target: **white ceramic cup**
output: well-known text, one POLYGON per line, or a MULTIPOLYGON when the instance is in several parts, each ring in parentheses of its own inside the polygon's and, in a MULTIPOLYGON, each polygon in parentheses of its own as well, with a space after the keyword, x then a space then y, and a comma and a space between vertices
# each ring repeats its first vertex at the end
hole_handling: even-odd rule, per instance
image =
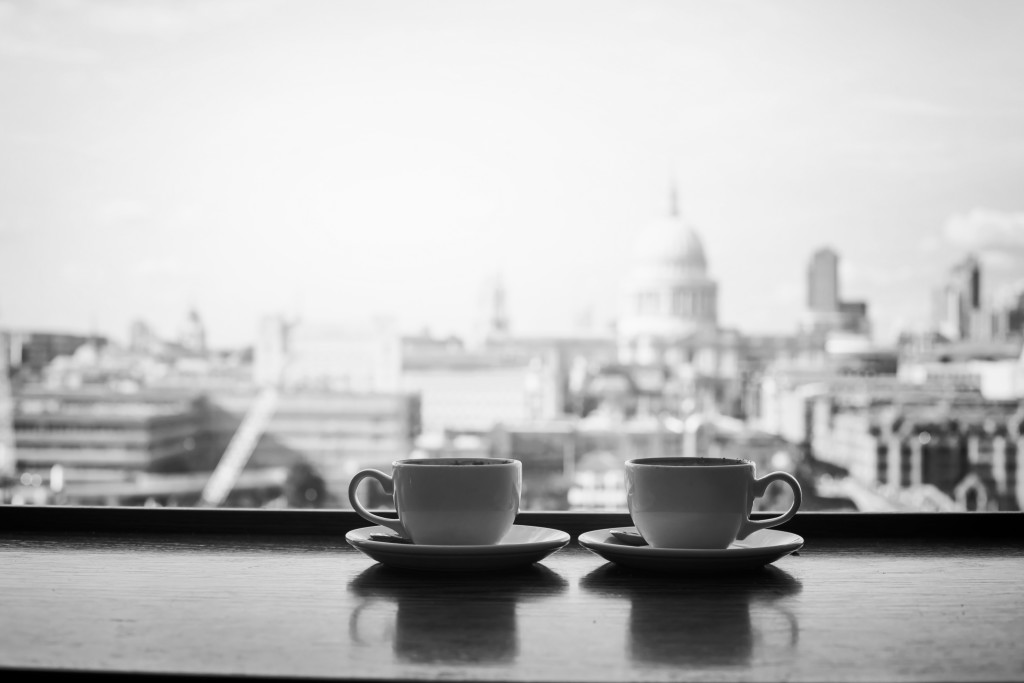
POLYGON ((366 520, 389 529, 416 544, 431 545, 485 545, 498 543, 509 531, 519 510, 522 477, 521 462, 511 459, 485 458, 424 458, 394 461, 392 476, 373 469, 359 471, 350 482, 348 492, 352 508, 366 520), (377 479, 386 494, 392 494, 399 519, 384 518, 370 512, 358 501, 357 488, 361 481, 367 478, 377 479))
POLYGON ((626 485, 628 509, 638 531, 651 547, 660 548, 725 549, 734 541, 744 539, 755 531, 780 525, 793 517, 801 505, 802 493, 798 482, 790 473, 773 472, 759 479, 755 476, 755 465, 752 461, 735 459, 678 457, 674 458, 645 458, 626 461, 626 485), (788 483, 793 491, 794 501, 789 510, 780 516, 753 522, 749 517, 755 499, 764 494, 769 484, 776 481, 788 483))

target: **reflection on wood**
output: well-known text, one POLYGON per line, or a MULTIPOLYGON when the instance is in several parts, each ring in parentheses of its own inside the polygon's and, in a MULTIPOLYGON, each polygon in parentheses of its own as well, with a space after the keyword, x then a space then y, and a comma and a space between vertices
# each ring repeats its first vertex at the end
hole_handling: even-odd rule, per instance
POLYGON ((669 664, 688 667, 717 667, 751 663, 756 645, 765 642, 766 634, 755 631, 751 612, 765 609, 785 616, 790 629, 785 648, 774 655, 790 655, 798 640, 799 629, 791 613, 775 604, 800 593, 802 583, 778 567, 768 567, 741 575, 703 576, 687 581, 671 575, 647 574, 607 564, 582 577, 580 584, 583 589, 601 598, 626 599, 630 605, 628 629, 628 654, 638 664, 669 664))
POLYGON ((382 568, 335 537, 282 535, 41 534, 6 531, 0 534, 0 591, 4 596, 0 668, 31 670, 126 671, 368 679, 430 679, 542 681, 703 680, 1024 679, 1020 645, 1024 632, 1024 545, 1017 541, 851 541, 810 538, 799 556, 786 556, 770 567, 735 576, 677 576, 621 570, 573 544, 525 571, 474 575, 409 573, 382 568))

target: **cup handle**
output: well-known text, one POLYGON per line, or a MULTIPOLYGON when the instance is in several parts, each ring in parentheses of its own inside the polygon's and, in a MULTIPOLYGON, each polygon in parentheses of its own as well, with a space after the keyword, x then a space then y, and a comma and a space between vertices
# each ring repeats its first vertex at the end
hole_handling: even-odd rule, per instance
POLYGON ((368 469, 360 471, 351 479, 348 489, 349 500, 354 510, 363 518, 378 525, 383 526, 408 539, 409 535, 399 519, 390 519, 378 516, 368 511, 359 501, 357 495, 357 488, 363 479, 372 478, 379 482, 386 494, 392 495, 394 491, 393 477, 377 470, 368 469))
POLYGON ((769 474, 753 482, 753 498, 762 497, 770 484, 775 481, 782 481, 790 486, 794 495, 794 502, 788 511, 779 516, 763 520, 755 521, 748 518, 744 521, 737 536, 737 540, 743 540, 756 531, 777 526, 791 519, 796 513, 802 502, 802 492, 798 481, 789 473, 778 471, 769 474))

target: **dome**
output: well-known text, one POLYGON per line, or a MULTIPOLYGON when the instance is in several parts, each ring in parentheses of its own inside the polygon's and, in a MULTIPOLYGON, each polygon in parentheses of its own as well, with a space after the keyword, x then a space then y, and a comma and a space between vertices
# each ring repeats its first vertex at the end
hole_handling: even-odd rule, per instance
POLYGON ((637 243, 634 256, 638 266, 653 266, 700 273, 706 272, 707 265, 703 246, 693 226, 682 217, 676 215, 660 219, 646 228, 637 243))

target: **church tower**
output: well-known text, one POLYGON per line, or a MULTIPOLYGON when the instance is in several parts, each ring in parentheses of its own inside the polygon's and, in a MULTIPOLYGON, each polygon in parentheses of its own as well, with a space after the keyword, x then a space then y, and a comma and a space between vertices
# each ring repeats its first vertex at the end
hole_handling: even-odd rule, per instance
POLYGON ((472 337, 470 341, 470 346, 482 347, 493 341, 506 339, 510 333, 510 323, 507 308, 507 298, 505 285, 499 273, 486 280, 479 294, 477 313, 473 322, 472 337))

